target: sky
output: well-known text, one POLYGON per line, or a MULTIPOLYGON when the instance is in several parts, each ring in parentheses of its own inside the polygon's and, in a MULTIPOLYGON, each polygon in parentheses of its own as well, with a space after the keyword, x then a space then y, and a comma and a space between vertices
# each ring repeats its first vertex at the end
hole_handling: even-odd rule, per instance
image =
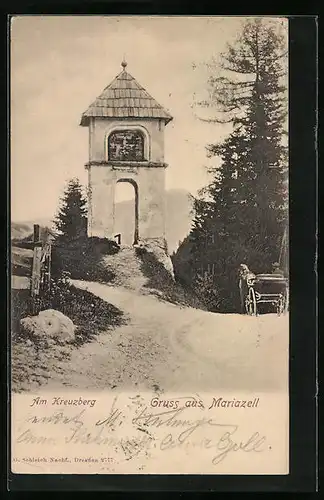
MULTIPOLYGON (((121 71, 121 62, 125 56, 128 64, 127 71, 175 118, 165 128, 165 160, 169 165, 166 175, 166 189, 184 189, 194 194, 207 183, 206 163, 206 144, 222 139, 229 131, 227 126, 205 123, 197 117, 197 109, 192 107, 193 102, 205 95, 209 70, 206 64, 226 49, 226 44, 234 41, 243 19, 235 17, 196 17, 76 16, 19 16, 12 19, 11 32, 11 215, 12 221, 24 221, 42 218, 53 218, 67 179, 78 177, 83 184, 87 184, 87 174, 84 166, 88 159, 88 128, 79 126, 81 115, 100 93, 121 71)), ((119 193, 120 199, 128 198, 127 191, 119 193)))

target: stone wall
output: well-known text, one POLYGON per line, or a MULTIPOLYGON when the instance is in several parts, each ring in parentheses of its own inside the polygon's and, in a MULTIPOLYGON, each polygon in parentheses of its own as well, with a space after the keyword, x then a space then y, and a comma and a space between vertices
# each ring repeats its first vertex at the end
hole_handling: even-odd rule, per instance
POLYGON ((117 182, 121 180, 129 180, 135 182, 138 188, 138 227, 140 239, 155 238, 165 238, 165 169, 162 167, 139 167, 135 168, 131 171, 113 169, 108 166, 92 166, 89 170, 89 204, 90 208, 88 216, 88 232, 89 236, 107 237, 109 238, 114 237, 114 209, 115 191, 117 182))
POLYGON ((117 181, 126 180, 136 183, 138 194, 138 227, 139 239, 165 239, 165 175, 164 154, 164 122, 160 120, 110 120, 97 118, 91 120, 89 130, 90 137, 89 152, 89 197, 88 236, 113 238, 115 234, 114 222, 115 192, 117 181), (108 163, 107 150, 107 140, 109 135, 113 130, 132 127, 141 129, 145 136, 147 162, 136 166, 129 164, 114 166, 108 163))

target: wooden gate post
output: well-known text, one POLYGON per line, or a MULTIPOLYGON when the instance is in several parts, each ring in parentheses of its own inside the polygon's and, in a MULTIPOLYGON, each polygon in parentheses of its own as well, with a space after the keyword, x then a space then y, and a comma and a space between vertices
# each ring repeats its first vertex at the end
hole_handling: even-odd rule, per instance
POLYGON ((34 315, 39 312, 40 302, 40 297, 47 297, 50 290, 51 282, 51 242, 48 234, 44 243, 40 239, 40 230, 39 225, 34 224, 34 242, 32 270, 30 291, 32 311, 34 315))
POLYGON ((34 227, 34 236, 33 240, 34 244, 33 255, 32 271, 31 282, 31 297, 33 313, 37 312, 37 305, 39 294, 40 289, 41 269, 42 247, 41 247, 39 226, 35 224, 34 227))
POLYGON ((40 241, 40 226, 38 224, 34 224, 33 229, 33 242, 36 243, 40 241))

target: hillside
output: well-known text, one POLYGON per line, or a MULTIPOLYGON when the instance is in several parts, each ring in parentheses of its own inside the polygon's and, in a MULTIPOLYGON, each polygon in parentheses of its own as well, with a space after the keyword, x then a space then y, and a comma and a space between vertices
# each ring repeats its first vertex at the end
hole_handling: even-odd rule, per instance
MULTIPOLYGON (((18 287, 20 287, 18 283, 20 282, 17 277, 24 277, 29 278, 31 275, 33 252, 32 246, 33 234, 33 222, 25 222, 21 223, 11 222, 11 274, 16 277, 14 280, 18 287)), ((47 220, 41 219, 34 222, 40 224, 40 240, 44 241, 49 237, 47 236, 53 237, 53 231, 47 228, 52 224, 47 220)), ((14 289, 17 286, 13 284, 14 289)))
POLYGON ((18 248, 13 246, 11 249, 11 264, 12 274, 17 276, 21 276, 30 277, 32 264, 33 252, 31 249, 18 248))
MULTIPOLYGON (((204 310, 205 308, 200 299, 188 288, 173 279, 171 259, 156 249, 151 247, 136 247, 122 246, 120 250, 117 254, 103 256, 100 264, 112 278, 109 283, 116 287, 122 287, 143 295, 154 295, 164 301, 184 306, 196 307, 204 310)), ((108 282, 105 280, 95 280, 102 282, 108 282)))
POLYGON ((48 218, 40 218, 33 221, 27 221, 19 222, 11 221, 11 240, 18 239, 23 239, 33 234, 33 224, 39 224, 41 228, 46 228, 44 227, 52 228, 52 221, 48 218))
MULTIPOLYGON (((167 190, 166 207, 166 236, 170 253, 177 249, 180 240, 181 242, 189 232, 192 218, 190 214, 192 208, 192 204, 189 193, 185 190, 177 189, 167 190)), ((123 244, 132 244, 133 228, 133 200, 126 200, 116 204, 116 211, 115 232, 123 234, 123 244)), ((39 219, 34 221, 14 222, 11 223, 11 239, 23 239, 33 233, 33 223, 39 224, 42 227, 51 227, 52 224, 49 218, 47 219, 39 219)))

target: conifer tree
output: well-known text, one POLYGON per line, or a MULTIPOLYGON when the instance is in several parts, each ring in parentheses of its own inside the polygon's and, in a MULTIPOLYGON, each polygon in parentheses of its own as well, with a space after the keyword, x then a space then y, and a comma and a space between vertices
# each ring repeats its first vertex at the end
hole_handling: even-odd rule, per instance
POLYGON ((77 178, 69 179, 60 204, 59 211, 54 223, 59 233, 59 239, 62 241, 70 241, 86 234, 87 218, 87 203, 83 193, 82 186, 77 178))
POLYGON ((221 160, 220 167, 209 169, 213 179, 206 189, 204 198, 196 201, 194 225, 190 235, 191 253, 190 262, 199 283, 201 271, 213 264, 213 287, 218 289, 218 302, 214 307, 223 310, 239 310, 239 296, 237 286, 237 270, 240 263, 247 263, 254 272, 269 272, 271 264, 279 258, 281 240, 287 223, 287 151, 283 143, 285 118, 287 113, 286 100, 286 87, 284 83, 285 38, 270 21, 262 19, 255 19, 245 22, 242 32, 234 45, 228 47, 227 53, 222 56, 221 73, 210 80, 210 101, 201 104, 215 108, 218 113, 210 122, 231 122, 233 126, 232 132, 222 143, 209 145, 207 149, 209 157, 218 156, 221 160))

